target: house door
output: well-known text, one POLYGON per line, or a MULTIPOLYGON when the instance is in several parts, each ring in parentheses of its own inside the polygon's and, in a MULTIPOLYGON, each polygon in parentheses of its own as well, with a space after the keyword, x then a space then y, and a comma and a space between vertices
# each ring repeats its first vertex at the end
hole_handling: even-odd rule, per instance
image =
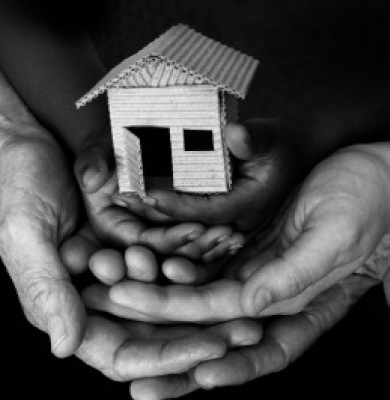
POLYGON ((129 127, 132 133, 137 136, 140 141, 143 168, 146 190, 153 188, 169 189, 173 189, 173 179, 172 156, 170 136, 170 132, 169 128, 153 127, 129 127))

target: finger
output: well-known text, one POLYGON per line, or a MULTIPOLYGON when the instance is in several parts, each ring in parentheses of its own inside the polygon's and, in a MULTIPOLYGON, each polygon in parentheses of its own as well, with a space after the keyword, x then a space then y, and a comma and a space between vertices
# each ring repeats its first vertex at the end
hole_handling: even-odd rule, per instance
POLYGON ((154 199, 147 197, 144 200, 139 198, 138 196, 130 196, 122 194, 114 194, 112 197, 113 203, 119 206, 127 208, 130 212, 138 216, 151 221, 160 222, 171 222, 174 220, 172 218, 166 215, 161 213, 154 209, 155 203, 154 199))
POLYGON ((250 160, 253 156, 253 149, 251 143, 251 139, 250 135, 243 125, 230 123, 226 126, 225 131, 225 135, 227 146, 228 148, 235 157, 241 160, 250 160))
POLYGON ((232 256, 236 255, 243 247, 245 243, 245 237, 242 233, 235 232, 226 240, 222 241, 215 247, 208 252, 203 256, 203 261, 207 262, 211 262, 220 258, 228 254, 232 256))
POLYGON ((162 265, 162 273, 173 283, 183 285, 197 285, 209 283, 213 280, 224 267, 227 261, 226 257, 218 259, 218 260, 211 263, 195 263, 194 261, 179 257, 173 257, 165 260, 162 265))
POLYGON ((189 324, 185 325, 163 326, 155 326, 146 323, 133 321, 121 323, 134 335, 138 335, 143 338, 148 340, 167 339, 175 339, 187 337, 201 331, 218 337, 224 340, 229 349, 237 347, 250 346, 258 343, 261 339, 263 331, 260 322, 247 319, 237 319, 230 321, 216 324, 206 328, 197 325, 189 324))
POLYGON ((158 266, 156 258, 153 252, 145 247, 137 246, 132 246, 127 249, 125 253, 126 269, 126 274, 128 278, 144 282, 151 282, 155 281, 158 275, 158 266))
POLYGON ((100 247, 100 244, 89 226, 85 225, 80 231, 63 243, 60 249, 60 256, 63 263, 66 268, 71 274, 76 275, 85 272, 88 268, 88 264, 91 257, 100 247))
POLYGON ((197 239, 176 250, 175 254, 184 256, 190 258, 195 259, 199 259, 205 254, 209 252, 214 249, 218 245, 228 241, 232 234, 232 227, 221 225, 223 226, 215 226, 207 228, 197 239))
POLYGON ((34 240, 38 235, 27 228, 22 229, 14 235, 9 232, 11 237, 17 237, 18 244, 8 242, 1 250, 1 256, 16 287, 20 301, 27 317, 32 324, 49 334, 53 354, 61 358, 66 357, 74 353, 80 344, 84 334, 85 322, 85 310, 81 299, 73 286, 65 269, 60 260, 57 249, 43 239, 34 240))
POLYGON ((110 299, 115 305, 150 317, 163 319, 168 321, 191 322, 205 322, 236 319, 243 316, 239 301, 242 285, 235 281, 221 280, 204 286, 196 287, 192 287, 176 285, 162 287, 150 284, 145 284, 138 282, 122 282, 110 288, 109 295, 110 299))
POLYGON ((89 261, 89 266, 91 271, 96 278, 103 283, 107 285, 112 285, 121 281, 124 277, 126 273, 126 267, 124 258, 122 254, 118 251, 110 249, 103 249, 98 251, 92 255, 89 261))
POLYGON ((196 380, 201 387, 208 388, 231 385, 239 385, 255 379, 284 369, 299 357, 324 333, 337 323, 348 311, 351 307, 368 289, 372 283, 359 281, 359 285, 355 277, 328 290, 317 299, 308 310, 297 315, 277 318, 267 329, 264 339, 258 345, 229 352, 226 356, 216 362, 210 361, 196 367, 194 375, 196 380))
POLYGON ((172 227, 154 227, 148 228, 141 232, 138 239, 138 243, 142 245, 149 246, 163 254, 170 254, 180 248, 191 242, 196 240, 203 235, 205 229, 201 224, 195 223, 183 223, 172 227))
POLYGON ((344 261, 339 255, 350 254, 348 247, 350 243, 355 243, 355 241, 350 241, 345 232, 339 225, 329 225, 304 231, 293 244, 278 257, 257 270, 250 278, 244 287, 241 300, 243 309, 250 315, 254 316, 273 304, 293 298, 328 275, 344 261))
POLYGON ((161 400, 181 397, 194 391, 200 388, 195 380, 192 372, 190 372, 177 375, 162 376, 158 377, 139 379, 133 381, 130 386, 130 396, 136 400, 161 400))
POLYGON ((204 227, 198 223, 183 223, 173 227, 161 226, 149 227, 136 216, 132 215, 125 209, 115 206, 109 206, 91 217, 95 219, 94 228, 98 230, 102 241, 117 246, 128 247, 134 245, 144 245, 164 254, 170 253, 201 236, 204 231, 204 227))
POLYGON ((110 299, 109 292, 109 288, 105 285, 100 285, 96 284, 87 287, 82 293, 82 298, 86 307, 89 309, 94 310, 101 311, 114 316, 125 319, 158 324, 164 323, 168 325, 171 321, 158 317, 134 310, 128 307, 119 305, 115 303, 110 299))
POLYGON ((248 198, 254 191, 258 190, 258 185, 255 180, 248 178, 243 178, 235 183, 234 190, 226 194, 197 196, 173 191, 154 190, 150 191, 149 196, 155 200, 155 204, 154 208, 161 213, 169 216, 175 220, 180 221, 198 221, 210 225, 231 223, 237 220, 242 213, 243 207, 247 206, 248 198))
POLYGON ((178 374, 187 371, 200 363, 205 361, 222 357, 226 351, 226 345, 223 340, 205 333, 197 333, 187 337, 172 339, 157 339, 152 341, 140 339, 129 340, 117 351, 114 363, 116 368, 124 379, 132 380, 138 378, 151 377, 170 374, 178 374))
POLYGON ((133 336, 123 327, 108 320, 98 317, 91 317, 88 321, 88 327, 84 341, 77 352, 77 356, 89 365, 100 370, 107 376, 114 380, 125 381, 141 378, 185 372, 201 362, 223 356, 226 351, 226 345, 223 340, 208 334, 198 333, 182 338, 146 340, 137 335, 133 336))
POLYGON ((262 317, 277 315, 292 315, 300 312, 307 307, 310 302, 324 292, 352 274, 353 274, 357 267, 356 262, 344 265, 343 265, 342 269, 341 267, 334 270, 321 280, 310 286, 301 293, 290 299, 281 301, 273 304, 269 307, 265 308, 258 316, 262 317))
POLYGON ((206 329, 205 331, 211 334, 215 335, 224 339, 227 344, 229 348, 251 346, 258 344, 262 337, 263 333, 262 327, 259 322, 248 319, 235 319, 237 320, 228 321, 224 323, 217 324, 211 327, 206 329))
POLYGON ((202 279, 203 269, 199 270, 192 261, 186 259, 181 257, 172 257, 165 260, 164 261, 161 267, 163 273, 166 278, 173 282, 177 284, 193 284, 202 279))
POLYGON ((83 150, 78 156, 76 160, 74 169, 76 177, 82 190, 87 193, 93 193, 100 189, 108 179, 111 171, 112 172, 114 161, 113 150, 111 141, 111 137, 108 126, 103 128, 101 133, 94 135, 89 139, 89 143, 85 145, 83 150))

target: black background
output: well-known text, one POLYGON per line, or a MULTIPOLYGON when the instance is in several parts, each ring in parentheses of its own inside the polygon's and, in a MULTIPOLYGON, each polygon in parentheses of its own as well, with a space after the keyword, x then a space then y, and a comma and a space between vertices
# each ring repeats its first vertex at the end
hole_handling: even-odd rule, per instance
MULTIPOLYGON (((329 74, 336 66, 347 70, 361 63, 382 62, 388 51, 388 18, 385 1, 307 0, 223 0, 141 0, 85 1, 56 3, 67 11, 64 15, 71 25, 72 17, 86 21, 89 25, 101 56, 108 68, 115 66, 119 61, 135 52, 172 25, 180 22, 187 23, 203 33, 259 58, 262 62, 246 102, 240 105, 241 117, 278 115, 314 88, 325 83, 329 74)), ((377 286, 367 294, 343 322, 320 339, 306 355, 286 370, 243 386, 192 394, 191 398, 220 398, 229 396, 244 398, 320 398, 345 396, 352 398, 369 394, 371 398, 388 397, 388 388, 390 353, 390 316, 381 287, 377 286)), ((16 294, 4 268, 0 272, 0 302, 3 315, 1 326, 1 375, 0 399, 31 397, 44 400, 57 398, 124 399, 128 397, 128 385, 111 382, 73 357, 66 360, 57 360, 51 355, 48 338, 27 323, 18 304, 16 294)), ((36 7, 43 7, 44 2, 36 1, 36 7)))

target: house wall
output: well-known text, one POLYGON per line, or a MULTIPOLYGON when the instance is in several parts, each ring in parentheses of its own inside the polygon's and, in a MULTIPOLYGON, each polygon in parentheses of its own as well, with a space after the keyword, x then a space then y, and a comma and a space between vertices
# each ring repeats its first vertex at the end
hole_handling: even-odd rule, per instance
POLYGON ((114 143, 114 147, 118 147, 125 139, 123 135, 123 128, 130 128, 134 126, 147 126, 166 127, 170 128, 174 179, 174 187, 180 190, 199 193, 224 192, 228 190, 227 168, 226 164, 225 151, 221 138, 221 129, 220 106, 218 89, 212 86, 206 85, 204 86, 182 86, 158 88, 134 88, 126 89, 118 88, 109 90, 109 103, 114 143), (184 144, 183 129, 205 129, 213 131, 214 145, 215 151, 185 151, 184 144))

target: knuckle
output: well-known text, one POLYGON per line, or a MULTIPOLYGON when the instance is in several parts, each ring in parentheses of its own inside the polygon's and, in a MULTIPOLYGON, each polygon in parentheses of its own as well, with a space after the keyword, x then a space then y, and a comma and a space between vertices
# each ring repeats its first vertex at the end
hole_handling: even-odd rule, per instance
POLYGON ((27 320, 39 329, 45 330, 46 326, 46 313, 52 313, 56 311, 58 298, 61 292, 57 279, 44 275, 34 273, 25 278, 25 285, 22 285, 21 301, 27 320))
POLYGON ((157 358, 158 361, 161 365, 172 358, 172 350, 174 346, 172 340, 167 340, 162 342, 158 349, 157 358))
POLYGON ((241 370, 246 372, 245 373, 245 379, 246 381, 250 381, 256 379, 260 374, 260 365, 254 362, 252 358, 245 353, 241 353, 241 370))
POLYGON ((289 366, 291 362, 291 356, 287 345, 284 343, 277 340, 272 337, 267 337, 267 341, 269 346, 273 349, 274 357, 274 362, 272 371, 277 372, 283 370, 289 366))
POLYGON ((307 304, 307 301, 293 301, 288 305, 288 309, 284 312, 284 314, 291 315, 295 315, 301 313, 305 308, 307 304))
POLYGON ((280 295, 275 296, 280 298, 277 300, 285 300, 290 299, 298 295, 304 291, 310 283, 311 279, 305 271, 303 271, 299 268, 293 268, 293 270, 287 275, 283 281, 279 283, 280 287, 278 291, 278 288, 275 292, 280 295))

